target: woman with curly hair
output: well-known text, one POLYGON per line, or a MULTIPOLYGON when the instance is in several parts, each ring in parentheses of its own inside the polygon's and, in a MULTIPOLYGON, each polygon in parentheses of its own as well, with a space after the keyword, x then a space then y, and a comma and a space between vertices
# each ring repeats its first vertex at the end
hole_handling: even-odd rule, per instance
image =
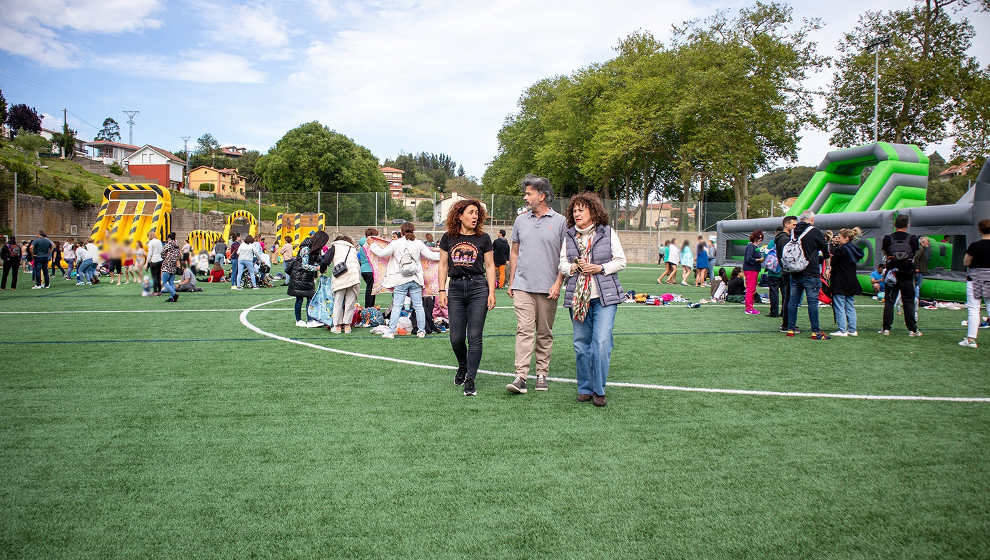
POLYGON ((477 395, 475 381, 482 354, 482 338, 487 312, 495 307, 495 272, 492 240, 483 228, 487 212, 478 200, 466 199, 454 204, 447 216, 446 229, 437 246, 440 251, 439 275, 441 284, 436 304, 448 308, 450 342, 458 363, 454 384, 463 386, 464 396, 477 395))
POLYGON ((569 309, 573 325, 577 370, 578 402, 590 402, 599 407, 606 406, 605 386, 610 365, 610 357, 613 345, 612 335, 617 307, 623 300, 623 292, 617 273, 626 267, 626 259, 617 234, 608 224, 608 215, 598 195, 592 192, 584 192, 571 198, 565 215, 568 227, 560 254, 559 272, 567 278, 563 305, 569 309))

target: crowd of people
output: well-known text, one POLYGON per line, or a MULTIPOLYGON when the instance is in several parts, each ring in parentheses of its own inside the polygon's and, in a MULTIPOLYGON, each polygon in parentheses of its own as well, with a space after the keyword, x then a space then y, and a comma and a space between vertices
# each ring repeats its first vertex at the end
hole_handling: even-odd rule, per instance
MULTIPOLYGON (((855 241, 863 234, 859 228, 844 228, 835 233, 815 228, 815 214, 809 211, 797 216, 786 216, 768 244, 764 245, 764 233, 758 230, 751 233, 743 261, 742 278, 738 277, 738 267, 732 271, 732 278, 726 279, 722 269, 716 286, 727 285, 727 298, 744 291, 745 313, 755 315, 761 313, 752 306, 761 271, 769 291, 770 317, 781 317, 780 330, 792 338, 802 332, 797 325, 797 310, 806 298, 811 339, 828 341, 833 337, 854 337, 859 335, 855 299, 862 291, 858 277, 857 265, 865 254, 855 241), (831 303, 838 330, 827 335, 820 326, 819 301, 831 303)), ((895 308, 900 305, 909 337, 921 337, 917 311, 920 300, 920 287, 928 268, 930 240, 909 233, 909 216, 903 213, 895 218, 895 231, 882 238, 881 249, 884 260, 869 274, 874 298, 883 303, 882 326, 877 334, 889 336, 893 327, 895 308)), ((982 220, 978 226, 983 238, 970 244, 962 261, 968 269, 967 282, 968 334, 959 345, 976 348, 976 331, 981 323, 980 307, 990 296, 990 220, 982 220)))
POLYGON ((394 339, 404 318, 414 323, 417 337, 423 338, 436 328, 432 321, 442 315, 449 327, 449 340, 457 367, 453 380, 466 396, 477 396, 476 379, 483 352, 483 335, 488 312, 495 307, 496 290, 504 287, 513 301, 516 323, 514 380, 505 387, 510 394, 526 395, 531 377, 535 377, 534 390, 547 392, 553 339, 553 326, 561 294, 573 322, 578 384, 576 400, 606 407, 606 386, 612 350, 612 334, 617 306, 625 298, 617 274, 627 265, 618 234, 609 227, 609 218, 598 195, 586 192, 571 198, 565 216, 554 211, 550 205, 554 196, 548 179, 527 175, 522 185, 527 211, 519 215, 512 228, 511 246, 503 229, 494 242, 484 228, 488 213, 479 200, 466 199, 456 202, 449 211, 441 238, 435 243, 430 233, 418 240, 413 223, 405 222, 386 245, 368 241, 379 232, 369 228, 357 243, 343 234, 331 241, 325 232, 317 231, 304 240, 296 253, 286 252, 287 293, 295 298, 295 319, 297 327, 330 327, 333 333, 349 334, 362 278, 366 285, 364 310, 375 310, 374 279, 369 256, 387 260, 380 287, 393 290, 391 309, 387 310, 387 322, 371 330, 385 339, 394 339), (424 296, 425 280, 422 259, 438 263, 440 285, 435 298, 424 296), (332 287, 332 297, 320 299, 324 281, 332 287), (309 311, 314 310, 326 316, 318 320, 309 311), (409 304, 409 317, 404 317, 405 303, 409 304))
MULTIPOLYGON (((268 252, 262 240, 234 233, 228 242, 218 241, 206 257, 206 282, 230 282, 232 290, 257 289, 274 260, 284 261, 288 295, 294 296, 297 327, 329 327, 334 334, 350 334, 362 279, 365 283, 364 310, 375 310, 374 275, 369 253, 388 262, 380 286, 394 291, 388 319, 371 332, 391 340, 398 333, 407 300, 420 338, 437 329, 432 321, 440 314, 448 321, 451 347, 457 367, 453 382, 468 396, 477 396, 476 378, 483 351, 483 335, 488 311, 494 308, 496 289, 505 288, 512 299, 516 319, 514 377, 505 390, 514 395, 527 394, 531 376, 535 391, 548 391, 553 331, 560 296, 573 324, 578 401, 606 407, 606 385, 610 366, 616 310, 625 297, 617 274, 627 266, 620 240, 598 195, 586 191, 571 198, 563 216, 549 206, 554 196, 548 179, 528 175, 521 184, 527 209, 514 220, 510 244, 503 229, 494 242, 484 230, 487 212, 479 200, 463 199, 453 205, 438 243, 428 234, 420 241, 411 222, 404 223, 386 246, 368 241, 380 232, 370 227, 358 242, 343 234, 331 241, 326 231, 314 231, 295 251, 289 237, 268 252), (422 259, 438 262, 440 286, 436 298, 424 296, 425 279, 422 259), (314 296, 324 287, 332 291, 326 318, 317 320, 309 314, 314 296)), ((758 316, 756 288, 761 272, 770 291, 770 317, 781 318, 780 330, 793 337, 800 333, 797 314, 805 298, 812 340, 858 336, 855 296, 861 293, 856 267, 864 254, 855 242, 863 233, 856 227, 833 234, 815 228, 815 213, 809 212, 787 217, 766 245, 763 231, 751 232, 741 268, 711 276, 715 248, 699 236, 694 252, 688 241, 668 240, 658 258, 665 268, 658 283, 674 283, 680 268, 682 286, 693 272, 695 286, 711 286, 714 298, 734 298, 745 305, 744 313, 758 316), (819 297, 830 297, 838 330, 826 335, 819 322, 819 297)), ((10 236, 0 249, 4 269, 0 289, 16 288, 19 267, 32 271, 33 289, 48 289, 56 267, 67 280, 75 269, 76 285, 97 283, 105 275, 111 283, 150 282, 153 295, 169 293, 168 303, 178 301, 179 293, 199 291, 189 240, 180 248, 171 232, 163 244, 152 231, 146 244, 97 246, 92 240, 55 243, 42 230, 34 240, 20 244, 10 236)), ((891 334, 895 306, 899 300, 909 336, 920 337, 916 308, 928 256, 928 241, 911 234, 907 215, 895 218, 895 232, 882 238, 883 263, 870 275, 876 298, 884 303, 881 336, 891 334)), ((976 348, 982 303, 990 309, 990 219, 978 223, 982 237, 966 249, 968 328, 960 346, 976 348)))

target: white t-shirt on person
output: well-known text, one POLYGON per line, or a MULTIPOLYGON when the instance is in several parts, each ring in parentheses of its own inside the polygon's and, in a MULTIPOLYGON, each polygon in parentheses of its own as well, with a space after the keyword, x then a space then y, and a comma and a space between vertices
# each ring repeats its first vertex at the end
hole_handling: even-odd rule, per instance
POLYGON ((150 263, 155 263, 162 262, 162 254, 163 246, 162 241, 156 238, 148 241, 148 258, 150 263))

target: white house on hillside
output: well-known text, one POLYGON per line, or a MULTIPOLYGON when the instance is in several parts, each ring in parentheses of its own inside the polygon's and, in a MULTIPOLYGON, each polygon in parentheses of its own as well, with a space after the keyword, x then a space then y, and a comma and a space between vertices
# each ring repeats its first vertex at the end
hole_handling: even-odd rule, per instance
POLYGON ((181 189, 183 185, 185 162, 167 150, 150 145, 145 145, 124 159, 129 173, 154 180, 159 185, 172 189, 181 189))

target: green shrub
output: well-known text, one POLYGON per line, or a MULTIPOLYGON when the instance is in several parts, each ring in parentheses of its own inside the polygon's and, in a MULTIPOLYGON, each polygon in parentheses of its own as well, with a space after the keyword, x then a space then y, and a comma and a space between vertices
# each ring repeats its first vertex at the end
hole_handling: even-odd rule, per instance
POLYGON ((72 203, 74 208, 79 209, 83 209, 92 202, 89 194, 81 185, 77 184, 69 189, 68 196, 72 203))
POLYGON ((203 183, 199 185, 199 191, 204 192, 214 192, 216 186, 212 183, 203 183))
POLYGON ((110 173, 117 175, 122 175, 124 174, 123 170, 117 162, 115 162, 109 166, 109 169, 110 173))

